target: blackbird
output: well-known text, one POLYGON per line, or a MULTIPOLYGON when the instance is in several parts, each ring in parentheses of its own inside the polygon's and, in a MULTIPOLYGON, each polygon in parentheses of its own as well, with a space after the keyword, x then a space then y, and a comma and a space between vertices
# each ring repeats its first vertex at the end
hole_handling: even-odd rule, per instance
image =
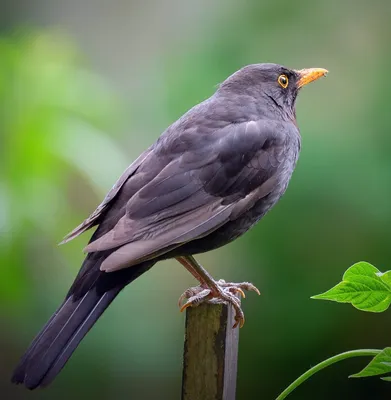
POLYGON ((218 248, 238 238, 263 217, 285 192, 298 158, 301 142, 299 130, 296 122, 295 101, 300 88, 326 74, 327 70, 319 68, 294 70, 275 64, 255 64, 246 66, 227 78, 210 98, 195 106, 165 130, 155 143, 144 152, 129 166, 94 212, 62 241, 69 241, 92 227, 98 226, 86 248, 87 255, 76 278, 63 302, 31 344, 14 372, 12 381, 32 389, 49 384, 63 367, 87 332, 124 287, 147 271, 160 260, 175 258, 199 281, 200 286, 188 289, 180 298, 180 304, 186 300, 181 310, 205 301, 228 302, 235 308, 237 325, 244 325, 244 316, 236 295, 246 290, 258 291, 255 286, 246 282, 237 284, 217 281, 194 259, 193 255, 218 248))

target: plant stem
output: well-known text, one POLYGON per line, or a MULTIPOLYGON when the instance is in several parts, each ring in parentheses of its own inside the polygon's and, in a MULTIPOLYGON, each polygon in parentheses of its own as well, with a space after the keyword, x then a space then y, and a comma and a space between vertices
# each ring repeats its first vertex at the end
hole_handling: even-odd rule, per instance
POLYGON ((375 356, 381 352, 381 350, 373 349, 359 349, 345 352, 334 356, 327 359, 316 365, 307 371, 298 378, 290 385, 278 396, 276 400, 283 400, 296 388, 317 372, 335 363, 349 358, 363 356, 375 356))

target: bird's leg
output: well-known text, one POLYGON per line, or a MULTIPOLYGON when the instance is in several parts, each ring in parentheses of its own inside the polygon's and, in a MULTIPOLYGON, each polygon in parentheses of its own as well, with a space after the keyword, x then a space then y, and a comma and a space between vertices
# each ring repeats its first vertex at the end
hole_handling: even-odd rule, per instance
POLYGON ((187 289, 182 295, 179 300, 180 305, 186 297, 187 301, 181 308, 181 312, 189 306, 197 306, 204 302, 216 303, 227 302, 233 306, 236 314, 235 317, 236 322, 234 328, 238 325, 243 326, 244 322, 244 315, 241 309, 240 303, 235 294, 240 293, 244 298, 245 296, 243 290, 251 290, 259 293, 258 289, 252 284, 247 282, 241 283, 228 283, 223 280, 215 281, 209 273, 191 256, 176 257, 177 259, 200 283, 200 286, 187 289))
POLYGON ((176 259, 202 284, 206 283, 205 282, 201 275, 194 269, 190 261, 189 262, 187 257, 177 257, 176 259))
POLYGON ((180 297, 178 301, 178 305, 180 308, 184 299, 188 299, 197 295, 206 290, 208 290, 207 294, 211 293, 207 285, 201 275, 193 268, 192 264, 188 261, 186 257, 179 257, 175 258, 200 282, 200 285, 195 287, 188 288, 180 297))

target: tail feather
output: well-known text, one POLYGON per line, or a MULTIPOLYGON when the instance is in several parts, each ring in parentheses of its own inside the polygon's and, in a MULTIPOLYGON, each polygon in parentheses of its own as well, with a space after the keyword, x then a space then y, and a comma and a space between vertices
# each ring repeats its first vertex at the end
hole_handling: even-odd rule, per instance
POLYGON ((61 370, 72 354, 80 342, 107 307, 114 299, 118 293, 109 292, 104 294, 92 310, 88 316, 79 327, 67 344, 60 353, 43 380, 42 381, 41 386, 47 386, 57 375, 61 370))
MULTIPOLYGON (((31 344, 25 355, 23 356, 12 377, 13 383, 23 384, 30 389, 49 384, 61 370, 83 338, 110 304, 124 287, 130 282, 135 279, 152 266, 153 262, 145 263, 114 273, 97 272, 88 291, 82 295, 70 293, 66 300, 53 315, 31 344)), ((85 287, 85 282, 80 283, 85 287)), ((93 278, 89 275, 88 279, 93 278)))
MULTIPOLYGON (((33 353, 36 347, 40 340, 51 325, 57 314, 59 313, 65 302, 64 302, 51 317, 46 324, 36 336, 30 345, 28 349, 21 359, 20 359, 19 363, 15 369, 12 378, 12 382, 18 384, 23 383, 24 379, 25 371, 27 362, 33 353)), ((70 301, 69 297, 66 301, 70 301)))

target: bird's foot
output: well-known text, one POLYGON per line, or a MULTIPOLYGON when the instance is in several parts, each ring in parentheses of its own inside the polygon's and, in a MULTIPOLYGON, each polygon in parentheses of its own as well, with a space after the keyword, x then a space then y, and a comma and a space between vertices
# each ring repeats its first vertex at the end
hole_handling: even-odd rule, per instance
POLYGON ((210 288, 208 285, 204 284, 187 289, 180 297, 178 303, 181 308, 181 312, 190 306, 195 307, 205 302, 213 304, 220 304, 225 302, 231 304, 235 310, 235 323, 233 328, 237 328, 238 324, 241 328, 244 324, 244 314, 241 308, 240 302, 236 296, 238 294, 245 298, 244 290, 250 291, 254 291, 259 295, 260 293, 258 289, 252 284, 248 282, 238 283, 234 283, 226 282, 221 279, 212 286, 210 288), (182 306, 182 304, 185 299, 187 300, 182 306))
POLYGON ((226 288, 230 291, 235 294, 239 292, 244 299, 246 297, 244 291, 253 291, 260 295, 260 292, 256 286, 249 282, 235 283, 230 282, 226 282, 222 279, 220 279, 217 283, 220 287, 226 288))

